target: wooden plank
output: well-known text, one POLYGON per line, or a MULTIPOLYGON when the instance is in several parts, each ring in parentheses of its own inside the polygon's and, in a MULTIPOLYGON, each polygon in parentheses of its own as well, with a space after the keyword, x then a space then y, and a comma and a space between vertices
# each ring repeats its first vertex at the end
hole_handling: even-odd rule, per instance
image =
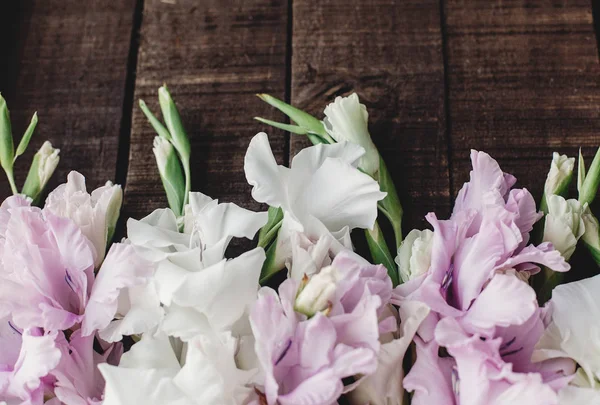
MULTIPOLYGON (((50 188, 64 182, 69 171, 78 170, 87 177, 89 186, 96 187, 115 178, 117 155, 124 97, 132 25, 134 20, 135 0, 111 1, 47 0, 41 1, 24 0, 15 2, 3 2, 0 6, 0 51, 2 58, 0 65, 0 90, 7 100, 11 113, 14 134, 17 139, 22 135, 33 113, 38 110, 39 123, 28 152, 17 163, 16 175, 18 184, 22 184, 33 154, 46 138, 55 146, 61 149, 61 160, 57 172, 51 181, 50 188)), ((0 199, 11 194, 3 175, 0 181, 0 199)))
MULTIPOLYGON (((254 93, 267 92, 279 97, 285 97, 287 3, 262 0, 206 1, 182 0, 173 1, 145 0, 140 52, 138 60, 135 99, 143 98, 151 109, 158 115, 157 88, 166 82, 178 106, 191 141, 192 151, 192 190, 201 191, 215 198, 236 203, 255 210, 260 206, 250 198, 250 186, 246 182, 243 170, 244 155, 251 137, 261 129, 268 129, 252 120, 253 116, 274 116, 279 120, 284 119, 256 97, 254 93)), ((135 104, 133 114, 129 170, 127 178, 125 212, 138 218, 156 208, 167 206, 152 152, 153 130, 135 104)), ((274 152, 283 163, 285 138, 281 132, 269 131, 274 152)))
MULTIPOLYGON (((392 0, 361 1, 331 0, 324 1, 294 0, 293 7, 292 103, 322 119, 324 106, 337 96, 357 92, 370 113, 370 132, 386 162, 399 190, 405 210, 405 229, 425 226, 423 218, 426 213, 434 210, 442 215, 448 214, 449 204, 449 185, 444 103, 444 77, 439 6, 438 1, 411 0, 399 2, 392 0)), ((292 155, 307 143, 295 136, 292 140, 292 155)))
POLYGON ((600 70, 590 2, 586 0, 562 1, 546 0, 534 2, 522 0, 446 0, 447 35, 451 153, 453 169, 452 180, 456 192, 467 179, 470 168, 468 148, 485 150, 498 160, 504 170, 517 176, 520 186, 527 187, 539 199, 552 154, 555 150, 575 156, 580 145, 589 158, 594 154, 593 148, 600 143, 600 70))

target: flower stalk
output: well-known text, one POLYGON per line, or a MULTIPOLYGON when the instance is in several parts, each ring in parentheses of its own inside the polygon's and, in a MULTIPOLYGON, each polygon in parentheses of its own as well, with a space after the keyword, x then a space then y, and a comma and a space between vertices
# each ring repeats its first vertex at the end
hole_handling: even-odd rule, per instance
POLYGON ((188 203, 191 189, 191 179, 190 164, 191 146, 177 107, 166 86, 162 85, 158 91, 159 104, 165 124, 161 123, 154 115, 143 100, 139 100, 139 106, 158 135, 154 141, 154 152, 159 172, 170 207, 178 217, 183 215, 185 205, 188 203))

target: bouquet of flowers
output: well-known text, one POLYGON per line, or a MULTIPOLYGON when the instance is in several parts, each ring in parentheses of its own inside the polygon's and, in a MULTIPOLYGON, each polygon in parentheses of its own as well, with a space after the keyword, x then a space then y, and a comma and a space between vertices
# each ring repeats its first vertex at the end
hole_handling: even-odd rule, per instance
POLYGON ((577 175, 578 198, 567 198, 576 159, 554 153, 539 205, 527 188, 515 188, 516 179, 485 152, 471 151, 471 178, 458 193, 450 219, 441 219, 431 212, 426 218, 432 228, 402 233, 402 208, 391 177, 368 131, 368 113, 356 94, 338 98, 325 108, 323 121, 268 95, 258 96, 287 115, 295 125, 257 118, 270 125, 310 139, 314 145, 301 150, 286 168, 277 164, 265 132, 251 138, 243 166, 254 199, 269 206, 267 212, 253 212, 191 190, 190 144, 177 108, 165 86, 158 91, 162 122, 140 100, 140 107, 157 133, 153 150, 169 204, 143 218, 126 220, 126 235, 119 243, 114 240, 123 194, 120 186, 109 183, 89 193, 83 176, 75 171, 43 201, 44 189, 59 161, 59 151, 46 142, 36 154, 21 191, 14 180, 14 161, 27 149, 38 119, 34 118, 15 150, 7 105, 0 96, 0 162, 14 193, 0 205, 0 404, 291 405, 367 405, 600 404, 600 276, 585 277, 597 269, 573 269, 576 281, 565 283, 563 276, 580 241, 600 265, 600 226, 590 207, 600 183, 600 151, 587 171, 580 152, 577 175), (227 246, 233 238, 255 239, 258 246, 236 257, 228 257, 227 246), (351 233, 363 228, 369 251, 355 253, 351 233), (383 234, 379 221, 389 222, 390 235, 383 234))

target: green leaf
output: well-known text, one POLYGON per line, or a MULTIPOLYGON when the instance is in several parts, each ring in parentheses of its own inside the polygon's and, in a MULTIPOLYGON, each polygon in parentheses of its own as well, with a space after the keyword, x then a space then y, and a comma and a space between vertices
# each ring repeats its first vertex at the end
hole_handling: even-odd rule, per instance
POLYGON ((277 128, 299 135, 306 135, 308 132, 308 130, 296 125, 285 124, 270 120, 259 117, 254 117, 254 119, 258 121, 277 128))
POLYGON ((600 183, 600 148, 599 148, 590 166, 587 174, 583 182, 581 189, 579 193, 579 200, 582 204, 585 203, 591 204, 595 197, 600 183))
POLYGON ((299 135, 306 135, 313 145, 322 144, 329 144, 335 142, 330 142, 319 135, 312 133, 305 129, 301 127, 277 122, 258 117, 255 117, 256 120, 280 129, 299 135))
POLYGON ((377 222, 376 221, 373 230, 365 230, 366 239, 372 256, 373 262, 376 264, 381 264, 385 266, 392 281, 394 287, 399 284, 399 274, 396 265, 387 245, 382 232, 377 222))
POLYGON ((289 117, 289 118, 307 131, 307 135, 310 133, 315 134, 326 140, 329 143, 336 143, 328 134, 321 120, 318 119, 313 116, 274 97, 267 94, 257 94, 258 97, 272 106, 278 109, 289 117))
POLYGON ((149 109, 144 101, 140 99, 139 101, 139 105, 141 109, 147 118, 148 120, 155 130, 157 134, 167 140, 171 140, 172 138, 169 132, 157 118, 153 114, 149 109))
POLYGON ((378 206, 381 212, 386 216, 393 228, 396 244, 396 248, 399 248, 403 239, 402 230, 402 225, 403 209, 396 189, 390 174, 382 158, 380 158, 380 165, 378 182, 379 182, 381 191, 388 193, 385 198, 378 203, 378 206))
POLYGON ((543 282, 538 290, 537 296, 539 305, 542 306, 551 298, 553 289, 558 285, 561 284, 564 279, 564 273, 556 272, 544 267, 540 273, 535 277, 543 277, 544 282, 543 282))
POLYGON ((592 257, 597 265, 598 266, 600 267, 600 249, 596 248, 586 243, 585 244, 592 257))
POLYGON ((7 173, 7 175, 12 172, 14 157, 14 148, 9 111, 5 100, 0 93, 0 165, 7 173))
POLYGON ((269 207, 268 212, 268 220, 266 224, 260 229, 258 242, 258 246, 265 248, 275 239, 282 224, 283 218, 283 212, 281 208, 269 207))
POLYGON ((578 170, 577 188, 578 192, 581 192, 586 175, 586 172, 585 163, 580 147, 579 151, 578 170))
POLYGON ((38 122, 37 111, 33 116, 29 125, 26 131, 20 141, 15 154, 13 161, 17 159, 17 157, 22 155, 26 150, 36 127, 38 122))
POLYGON ((274 275, 278 272, 284 268, 277 265, 275 261, 276 257, 276 253, 277 243, 272 243, 270 247, 266 251, 266 258, 262 268, 259 283, 263 285, 274 275))
POLYGON ((29 197, 35 202, 36 202, 42 190, 39 175, 39 167, 41 158, 37 153, 33 159, 29 171, 22 189, 22 194, 23 194, 29 197))

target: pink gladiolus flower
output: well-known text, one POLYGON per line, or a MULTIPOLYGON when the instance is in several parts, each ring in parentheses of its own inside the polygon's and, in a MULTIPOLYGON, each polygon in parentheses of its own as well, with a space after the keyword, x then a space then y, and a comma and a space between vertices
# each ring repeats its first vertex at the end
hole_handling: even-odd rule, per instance
POLYGON ((0 235, 1 252, 0 281, 0 316, 12 315, 12 320, 17 327, 24 329, 40 327, 47 331, 66 330, 81 321, 93 280, 94 262, 93 248, 79 229, 71 220, 44 213, 40 209, 21 204, 16 207, 13 199, 20 197, 11 197, 2 204, 2 222, 7 219, 3 235, 0 235))
POLYGON ((331 267, 323 269, 308 282, 299 283, 293 279, 286 280, 279 288, 279 296, 271 288, 263 288, 250 316, 251 325, 256 339, 255 348, 265 375, 264 394, 268 404, 332 404, 344 391, 343 378, 360 374, 367 375, 373 373, 377 366, 377 357, 380 347, 379 337, 381 329, 388 329, 389 322, 383 321, 384 327, 380 325, 379 316, 391 295, 391 282, 384 267, 365 264, 364 260, 349 253, 341 253, 334 260, 331 267), (304 311, 310 311, 308 315, 298 312, 299 306, 304 311))
POLYGON ((8 318, 0 319, 0 400, 8 401, 8 403, 25 404, 42 404, 44 393, 50 387, 44 379, 48 376, 49 372, 57 366, 60 360, 61 354, 56 344, 58 331, 44 335, 38 329, 21 331, 8 318))
POLYGON ((432 213, 426 217, 434 229, 430 267, 427 272, 396 288, 392 302, 400 305, 407 300, 419 301, 429 306, 431 313, 418 332, 416 364, 405 379, 405 388, 415 392, 413 404, 443 403, 478 404, 512 403, 503 401, 517 393, 528 403, 556 403, 555 389, 565 381, 561 378, 573 371, 567 367, 559 367, 555 364, 531 364, 531 356, 535 344, 543 332, 543 325, 534 290, 524 281, 542 265, 556 271, 566 271, 570 268, 559 252, 546 242, 538 246, 527 245, 533 225, 540 217, 531 194, 525 189, 510 189, 515 183, 514 177, 503 173, 495 160, 485 153, 473 151, 471 157, 473 166, 471 181, 460 190, 451 220, 439 221, 432 213), (427 389, 427 379, 433 374, 446 382, 437 385, 453 388, 456 399, 444 394, 445 402, 438 402, 437 390, 427 389), (444 347, 452 357, 438 358, 437 347, 444 347), (487 384, 476 383, 476 378, 487 380, 487 384), (481 371, 475 376, 471 375, 473 369, 481 371), (539 402, 530 402, 537 397, 539 402))
POLYGON ((93 346, 95 336, 82 336, 79 330, 71 335, 69 342, 63 337, 59 342, 58 346, 61 352, 61 359, 59 364, 50 374, 55 378, 54 389, 54 394, 59 403, 67 405, 98 405, 102 403, 105 383, 98 368, 98 364, 106 363, 117 366, 122 353, 122 345, 118 343, 104 345, 102 354, 95 352, 93 346))

